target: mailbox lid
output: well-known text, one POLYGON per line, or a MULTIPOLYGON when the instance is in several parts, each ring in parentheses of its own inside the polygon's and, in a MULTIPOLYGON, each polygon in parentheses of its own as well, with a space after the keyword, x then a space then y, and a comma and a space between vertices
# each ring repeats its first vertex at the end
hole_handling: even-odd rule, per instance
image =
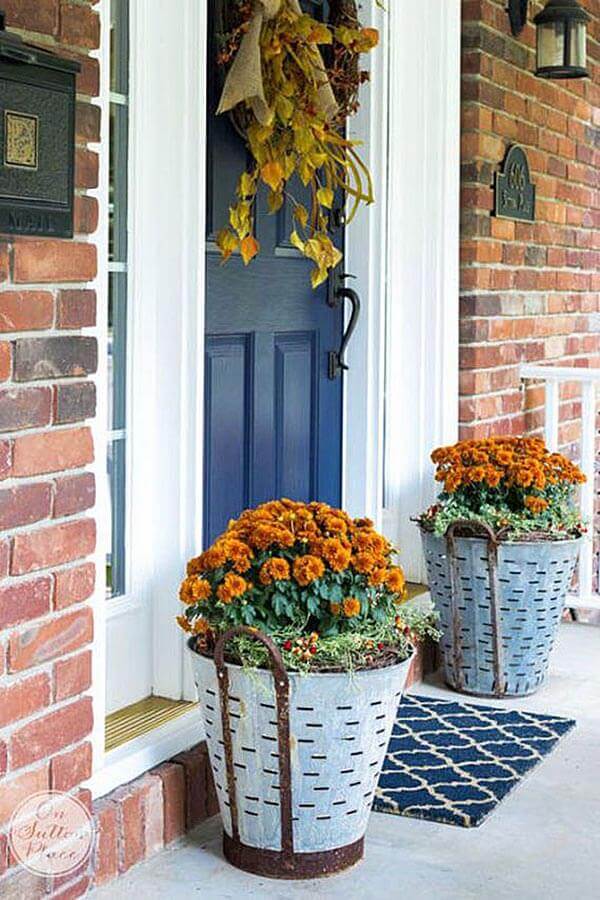
POLYGON ((81 66, 77 61, 66 59, 49 51, 24 42, 20 36, 5 30, 5 18, 4 13, 0 11, 0 61, 31 65, 71 74, 75 74, 81 70, 81 66))

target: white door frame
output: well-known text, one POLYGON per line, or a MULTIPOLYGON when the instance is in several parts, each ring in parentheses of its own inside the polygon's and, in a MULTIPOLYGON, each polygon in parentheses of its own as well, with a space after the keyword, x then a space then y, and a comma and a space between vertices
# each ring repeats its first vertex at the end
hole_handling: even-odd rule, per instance
MULTIPOLYGON (((351 513, 370 515, 396 539, 406 530, 400 519, 427 495, 430 472, 425 460, 433 444, 453 439, 457 425, 458 387, 458 182, 460 62, 460 0, 422 0, 417 11, 404 4, 391 4, 388 13, 369 0, 363 17, 381 28, 382 47, 370 56, 371 81, 350 134, 364 141, 362 152, 373 173, 377 205, 361 212, 347 233, 346 270, 355 275, 364 310, 348 354, 349 369, 344 388, 343 502, 351 513), (422 184, 437 166, 436 190, 412 194, 416 176, 422 184), (424 350, 430 347, 437 363, 430 367, 424 350), (401 481, 409 487, 408 500, 398 488, 401 481), (388 501, 384 510, 384 482, 388 501)), ((154 685, 157 693, 177 698, 194 694, 181 637, 174 625, 176 582, 188 557, 201 546, 203 431, 204 281, 205 146, 198 136, 204 134, 206 5, 195 0, 180 0, 176 26, 171 3, 168 17, 160 9, 169 0, 132 0, 143 49, 139 73, 152 106, 139 97, 133 136, 138 153, 133 264, 136 274, 135 364, 137 421, 145 423, 143 444, 134 441, 133 461, 140 486, 132 544, 144 548, 154 613, 154 685), (169 367, 180 365, 176 392, 161 393, 156 364, 166 360, 169 367), (181 95, 180 114, 173 100, 181 95), (165 242, 165 213, 170 228, 165 242)), ((196 711, 104 757, 104 692, 105 628, 99 611, 95 639, 95 713, 93 794, 99 796, 203 737, 196 711)), ((105 604, 102 584, 96 598, 96 612, 105 604)), ((100 0, 104 15, 110 0, 100 0)), ((409 575, 419 566, 409 561, 409 575)))

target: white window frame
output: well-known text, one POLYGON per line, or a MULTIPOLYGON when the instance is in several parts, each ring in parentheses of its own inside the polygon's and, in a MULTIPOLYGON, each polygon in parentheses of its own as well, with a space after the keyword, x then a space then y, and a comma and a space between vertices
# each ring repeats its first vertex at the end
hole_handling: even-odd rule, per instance
MULTIPOLYGON (((363 151, 373 173, 378 203, 357 217, 348 233, 346 266, 363 301, 363 314, 348 354, 349 366, 344 393, 343 502, 351 512, 370 515, 394 537, 405 535, 404 515, 427 494, 430 471, 425 462, 432 445, 454 438, 458 419, 458 225, 460 54, 460 0, 423 0, 417 11, 396 3, 385 13, 371 0, 365 4, 365 18, 381 27, 384 51, 371 55, 372 75, 351 134, 365 141, 363 151), (396 352, 411 360, 403 370, 403 390, 389 395, 384 407, 386 320, 398 329, 396 352), (440 170, 435 192, 411 197, 404 216, 387 211, 401 209, 416 174, 422 179, 437 165, 440 170), (393 461, 392 505, 384 510, 384 414, 395 435, 387 444, 388 462, 393 461), (415 215, 427 223, 427 243, 416 244, 409 224, 415 215), (393 493, 399 466, 407 483, 407 497, 393 493), (438 362, 431 370, 419 355, 428 345, 438 362), (389 141, 388 125, 411 139, 389 141), (410 442, 409 454, 398 440, 403 428, 410 442), (410 241, 404 254, 396 251, 402 240, 410 241)), ((173 625, 175 584, 186 559, 201 546, 203 429, 205 145, 197 136, 204 136, 206 5, 195 0, 178 0, 180 34, 173 22, 172 6, 162 14, 167 0, 132 0, 132 32, 143 52, 133 54, 132 91, 141 76, 152 104, 134 96, 130 140, 136 181, 129 186, 135 224, 131 252, 136 301, 133 308, 134 414, 130 465, 139 490, 132 492, 131 554, 143 553, 143 575, 152 586, 154 609, 153 655, 156 693, 178 699, 193 696, 193 686, 184 652, 184 640, 173 625), (182 116, 173 118, 182 154, 175 170, 156 154, 156 144, 180 88, 182 116), (159 395, 153 369, 169 348, 171 365, 179 364, 179 390, 166 411, 175 421, 164 427, 165 399, 159 395), (157 463, 171 458, 173 471, 156 481, 157 463), (167 234, 157 220, 157 208, 170 226, 167 234), (144 441, 136 440, 136 421, 143 424, 144 441), (177 453, 167 436, 179 434, 177 453), (173 300, 165 312, 164 291, 173 300)), ((95 605, 94 680, 94 775, 89 786, 98 797, 204 737, 197 710, 106 755, 104 749, 105 614, 103 580, 100 576, 95 605)), ((101 154, 102 186, 106 192, 108 180, 107 108, 107 31, 104 26, 103 69, 104 127, 101 154)), ((98 449, 105 424, 106 382, 99 373, 98 449)), ((107 220, 103 209, 99 244, 106 244, 107 220)), ((97 512, 105 526, 106 497, 100 500, 97 512)), ((98 289, 106 304, 105 275, 99 275, 98 289)), ((109 0, 101 0, 100 9, 106 25, 109 0)), ((97 557, 103 566, 104 542, 97 557)), ((99 304, 99 322, 107 311, 99 304)), ((419 566, 410 559, 410 575, 419 566)))
MULTIPOLYGON (((202 426, 203 360, 204 206, 204 80, 205 7, 194 0, 180 0, 176 8, 166 0, 130 0, 131 77, 130 92, 129 274, 128 399, 127 594, 107 601, 104 592, 104 555, 110 543, 105 467, 107 390, 105 359, 97 384, 100 399, 96 424, 99 535, 97 559, 98 582, 95 597, 93 775, 89 786, 98 797, 204 737, 196 710, 107 754, 104 750, 106 701, 107 623, 134 617, 147 606, 152 608, 152 628, 149 638, 153 693, 175 699, 195 697, 193 683, 185 665, 184 637, 174 625, 177 590, 183 564, 200 546, 202 498, 202 426)), ((102 33, 101 62, 103 127, 101 153, 99 260, 108 261, 109 77, 110 0, 101 0, 102 33)), ((102 263, 97 283, 99 324, 107 320, 107 262, 102 263)), ((98 328, 99 346, 106 346, 106 326, 98 328)))

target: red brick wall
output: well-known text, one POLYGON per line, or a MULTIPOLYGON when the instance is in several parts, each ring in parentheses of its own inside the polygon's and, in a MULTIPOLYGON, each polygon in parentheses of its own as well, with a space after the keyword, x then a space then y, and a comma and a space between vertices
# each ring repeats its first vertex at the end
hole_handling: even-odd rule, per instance
MULTIPOLYGON (((89 422, 95 414, 95 387, 90 378, 97 366, 96 338, 81 330, 95 325, 95 296, 89 285, 96 275, 97 255, 93 237, 98 217, 97 202, 85 193, 98 183, 98 157, 87 145, 99 140, 100 111, 93 101, 99 90, 98 63, 88 55, 99 44, 99 16, 87 0, 3 0, 8 25, 27 39, 79 60, 83 68, 78 79, 75 240, 0 238, 0 895, 11 895, 12 875, 7 869, 6 825, 18 800, 45 787, 75 792, 91 770, 92 707, 88 692, 91 676, 92 611, 89 602, 94 586, 94 567, 90 559, 96 544, 94 478, 89 469, 95 454, 89 422)), ((39 896, 40 879, 18 885, 20 896, 39 896)))
MULTIPOLYGON (((591 79, 559 82, 535 78, 535 29, 531 19, 545 3, 530 2, 530 23, 517 39, 511 35, 505 0, 463 0, 462 112, 461 369, 460 421, 462 437, 486 436, 492 433, 516 434, 539 427, 543 419, 541 387, 532 387, 524 398, 518 371, 521 362, 545 361, 580 366, 600 366, 600 47, 600 0, 580 0, 592 16, 588 46, 591 79), (516 141, 526 148, 537 190, 536 223, 521 223, 493 218, 493 180, 508 147, 516 141)), ((563 391, 561 443, 568 444, 578 439, 579 392, 568 386, 563 391)))

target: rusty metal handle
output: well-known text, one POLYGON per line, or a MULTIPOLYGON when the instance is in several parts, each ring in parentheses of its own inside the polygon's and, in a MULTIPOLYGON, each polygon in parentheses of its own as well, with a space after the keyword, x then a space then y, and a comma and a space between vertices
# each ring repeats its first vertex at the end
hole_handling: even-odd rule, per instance
POLYGON ((215 664, 218 670, 222 670, 225 664, 224 659, 224 653, 226 644, 234 637, 240 635, 245 635, 263 644, 267 649, 273 665, 273 671, 277 678, 282 680, 286 687, 289 683, 287 672, 279 649, 271 638, 259 630, 253 629, 247 626, 238 626, 230 629, 222 634, 219 638, 215 646, 214 657, 215 664))
POLYGON ((224 657, 225 646, 230 639, 238 635, 245 635, 263 644, 267 649, 272 662, 277 708, 277 728, 278 736, 282 859, 284 868, 293 869, 294 854, 291 781, 291 750, 289 704, 289 680, 280 651, 272 639, 259 630, 254 630, 246 626, 239 626, 231 629, 220 636, 215 647, 214 658, 219 683, 221 714, 232 832, 233 839, 239 842, 238 810, 236 792, 236 783, 233 756, 233 742, 228 708, 229 694, 229 676, 224 657))
POLYGON ((490 595, 490 610, 493 640, 495 696, 504 697, 504 668, 502 632, 500 612, 500 592, 498 574, 498 552, 499 536, 487 523, 481 520, 460 519, 454 522, 447 528, 446 535, 451 574, 453 601, 452 607, 454 647, 454 660, 455 676, 459 689, 463 689, 461 620, 458 608, 458 599, 461 588, 456 553, 456 531, 462 527, 475 525, 482 528, 487 536, 488 564, 490 595))
MULTIPOLYGON (((498 536, 488 524, 482 520, 476 519, 459 519, 452 523, 448 528, 445 534, 446 538, 454 539, 455 533, 459 528, 467 526, 472 528, 474 526, 479 526, 485 531, 489 541, 496 543, 498 543, 498 536)), ((477 535, 473 535, 473 537, 477 537, 477 535)))

